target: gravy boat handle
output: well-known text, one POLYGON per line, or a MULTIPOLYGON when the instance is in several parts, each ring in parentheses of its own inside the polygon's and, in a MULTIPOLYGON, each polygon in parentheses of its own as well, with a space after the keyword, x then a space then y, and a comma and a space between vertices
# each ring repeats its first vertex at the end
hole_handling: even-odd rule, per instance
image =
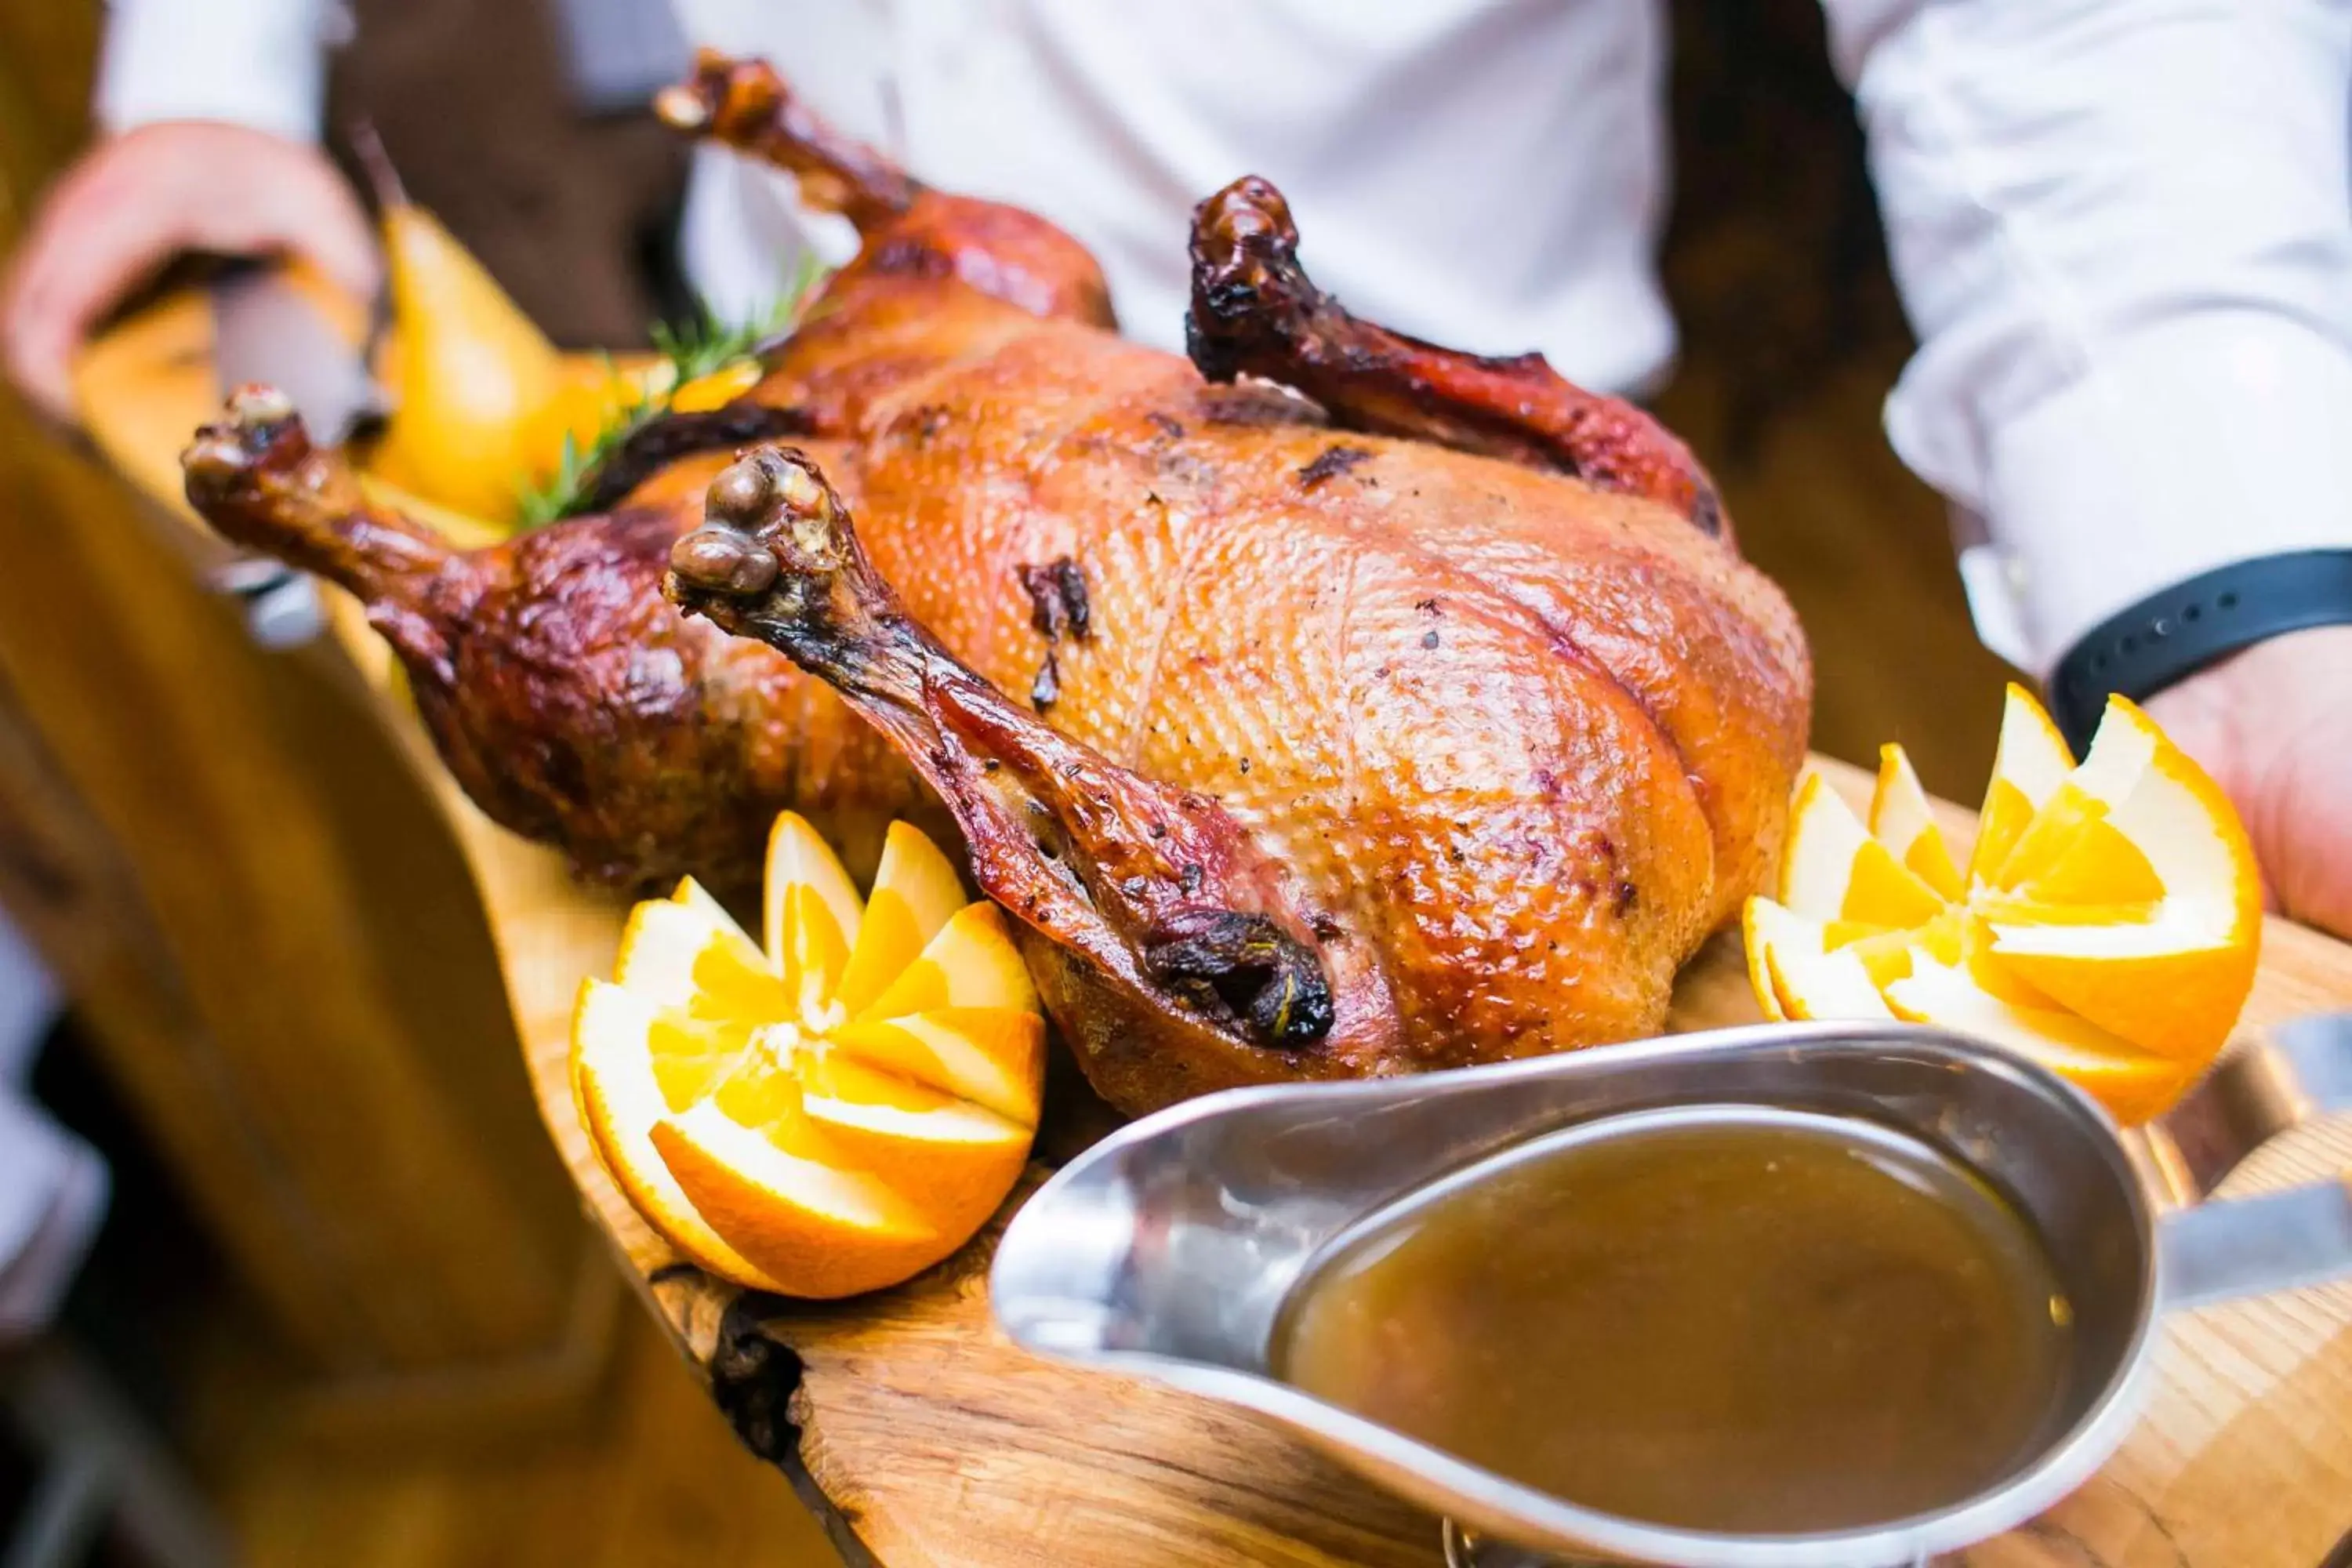
POLYGON ((2164 1215, 2158 1226, 2164 1309, 2180 1310, 2352 1277, 2352 1167, 2329 1179, 2250 1199, 2194 1203, 2242 1159, 2279 1132, 2322 1114, 2352 1110, 2352 1012, 2300 1019, 2234 1053, 2151 1137, 2157 1165, 2175 1196, 2193 1205, 2164 1215))

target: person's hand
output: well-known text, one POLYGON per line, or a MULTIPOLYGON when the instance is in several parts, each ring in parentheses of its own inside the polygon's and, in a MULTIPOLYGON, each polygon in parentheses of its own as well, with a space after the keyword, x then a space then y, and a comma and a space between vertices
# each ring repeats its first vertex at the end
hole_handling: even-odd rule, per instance
POLYGON ((2352 939, 2352 626, 2309 629, 2259 643, 2155 696, 2146 705, 2153 717, 2226 791, 2245 821, 2273 905, 2295 919, 2352 939))
POLYGON ((380 270, 371 225, 331 161, 315 147, 245 127, 205 121, 167 121, 146 126, 99 142, 58 181, 31 226, 0 300, 0 343, 9 374, 36 406, 61 421, 72 418, 69 365, 83 338, 113 305, 179 252, 204 251, 232 255, 299 254, 360 299, 372 298, 380 270))

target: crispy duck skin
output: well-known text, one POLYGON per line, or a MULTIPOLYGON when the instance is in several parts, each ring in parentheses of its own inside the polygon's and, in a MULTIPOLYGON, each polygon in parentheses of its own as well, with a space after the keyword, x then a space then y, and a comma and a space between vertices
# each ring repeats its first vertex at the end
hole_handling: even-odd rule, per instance
POLYGON ((964 665, 913 618, 862 549, 845 505, 804 452, 770 447, 750 453, 712 482, 706 524, 677 542, 668 593, 686 612, 776 647, 827 683, 893 744, 950 807, 983 892, 1020 917, 1024 955, 1049 1008, 1066 1028, 1093 1030, 1082 1050, 1097 1088, 1117 1104, 1156 1103, 1231 1078, 1375 1072, 1395 1062, 1395 1011, 1369 954, 1326 945, 1318 931, 1333 928, 1307 889, 1211 795, 1148 780, 1064 734, 964 665))
POLYGON ((848 215, 864 239, 733 414, 648 438, 634 468, 599 477, 613 507, 468 556, 374 510, 269 396, 248 395, 188 453, 190 497, 222 531, 352 587, 409 665, 425 717, 459 781, 499 821, 566 847, 589 873, 636 885, 684 871, 740 885, 772 811, 795 805, 869 857, 880 823, 945 803, 982 886, 1014 916, 1046 1005, 1106 1098, 1132 1111, 1229 1084, 1399 1071, 1535 1054, 1654 1031, 1679 963, 1737 910, 1776 856, 1808 723, 1810 665, 1787 603, 1732 550, 1709 484, 1681 446, 1633 410, 1571 388, 1539 364, 1452 353, 1353 320, 1305 279, 1278 194, 1240 181, 1195 216, 1194 363, 1115 337, 1100 272, 1076 242, 1030 214, 929 191, 814 122, 764 66, 709 57, 658 104, 666 118, 795 171, 806 197, 848 215), (664 565, 688 617, 659 599, 664 565))

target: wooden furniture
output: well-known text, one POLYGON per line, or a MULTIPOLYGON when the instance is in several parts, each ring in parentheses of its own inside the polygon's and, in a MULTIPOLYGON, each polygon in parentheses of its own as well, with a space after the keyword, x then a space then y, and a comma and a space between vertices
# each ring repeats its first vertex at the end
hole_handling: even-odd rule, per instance
POLYGON ((319 1446, 276 1417, 289 1395, 281 1381, 201 1364, 192 1370, 210 1393, 191 1411, 190 1438, 207 1455, 206 1479, 236 1537, 238 1568, 841 1568, 816 1522, 781 1474, 743 1450, 654 1317, 633 1308, 617 1315, 614 1363, 593 1411, 549 1441, 319 1446))
MULTIPOLYGON (((328 647, 274 657, 253 646, 233 605, 202 587, 201 571, 225 552, 37 426, 16 400, 0 392, 0 900, 67 984, 89 1040, 245 1280, 317 1373, 321 1426, 565 1420, 598 1384, 618 1289, 538 1131, 469 877, 402 749, 328 647)), ((21 230, 41 183, 79 142, 97 7, 0 0, 0 257, 21 230)))

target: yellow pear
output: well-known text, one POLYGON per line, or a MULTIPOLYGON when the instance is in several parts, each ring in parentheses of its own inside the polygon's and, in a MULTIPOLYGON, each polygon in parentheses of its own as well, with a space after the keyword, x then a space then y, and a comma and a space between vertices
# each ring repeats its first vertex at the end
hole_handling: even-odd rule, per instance
POLYGON ((362 142, 361 151, 377 187, 393 315, 378 371, 397 402, 368 462, 373 470, 397 486, 464 514, 507 523, 518 517, 520 491, 552 469, 558 453, 546 439, 550 421, 570 382, 563 358, 482 267, 431 214, 409 201, 378 148, 362 142))

